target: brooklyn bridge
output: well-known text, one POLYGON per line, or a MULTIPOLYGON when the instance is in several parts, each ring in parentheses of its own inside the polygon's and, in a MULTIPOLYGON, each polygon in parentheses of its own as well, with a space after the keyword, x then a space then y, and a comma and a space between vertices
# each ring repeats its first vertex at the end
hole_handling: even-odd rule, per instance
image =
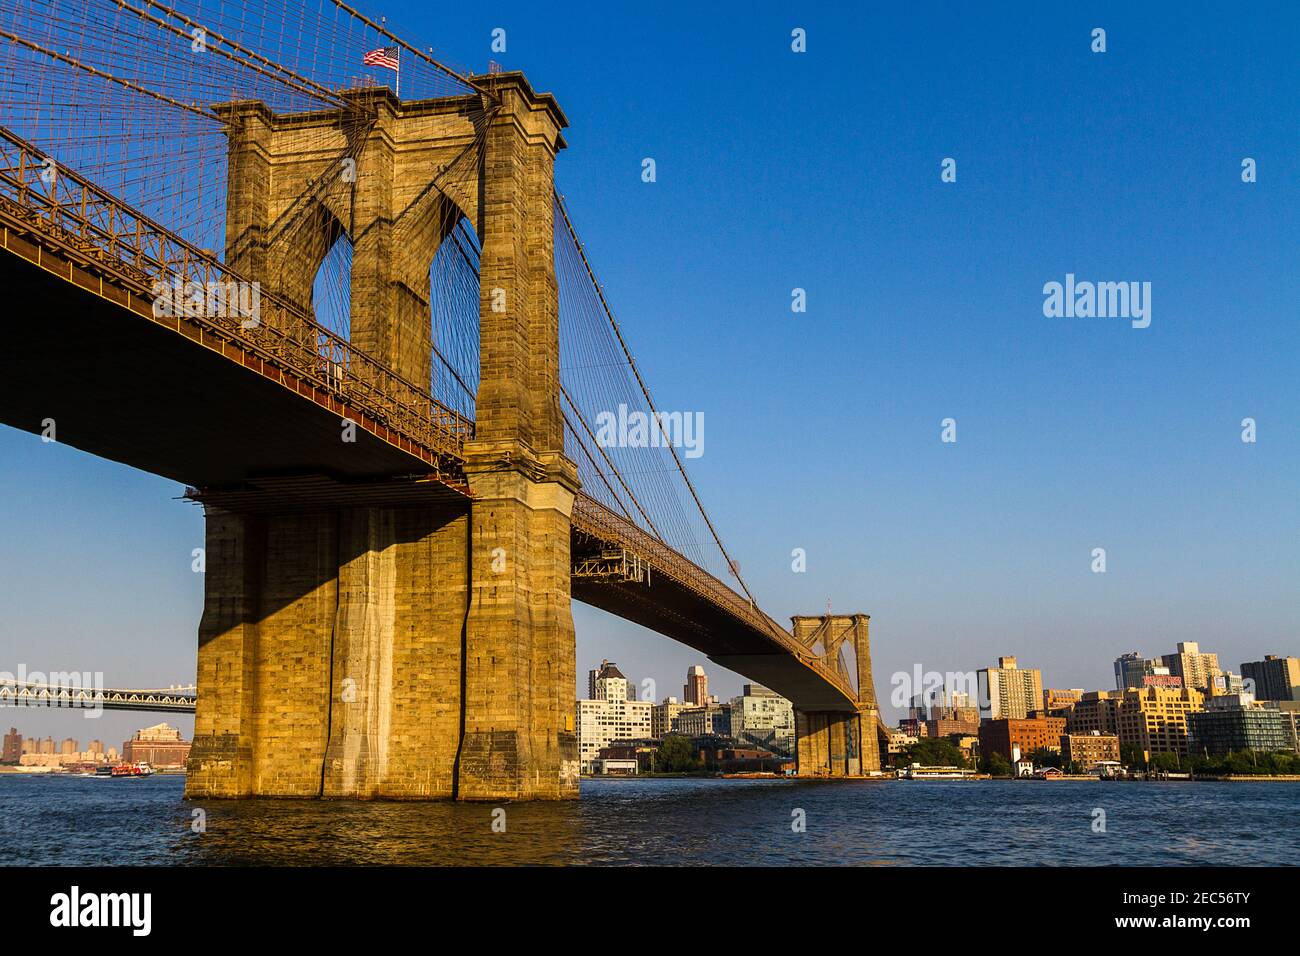
POLYGON ((865 614, 796 617, 788 630, 759 608, 668 435, 633 445, 599 439, 597 417, 624 405, 665 426, 574 222, 583 200, 558 193, 554 175, 569 120, 558 101, 519 72, 455 70, 342 1, 86 0, 74 7, 13 0, 0 13, 0 275, 10 315, 0 362, 0 422, 178 482, 205 515, 205 599, 198 631, 195 737, 185 791, 192 797, 559 799, 578 795, 573 600, 579 600, 690 646, 794 702, 799 774, 853 776, 879 767, 880 729, 865 614), (378 68, 362 64, 368 51, 383 51, 378 68))

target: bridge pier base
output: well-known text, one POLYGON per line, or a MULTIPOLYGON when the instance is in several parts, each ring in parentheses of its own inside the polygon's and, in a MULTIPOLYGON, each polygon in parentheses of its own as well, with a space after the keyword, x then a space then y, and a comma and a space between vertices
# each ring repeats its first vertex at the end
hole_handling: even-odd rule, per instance
POLYGON ((870 708, 855 713, 795 711, 797 773, 801 776, 856 776, 868 774, 880 768, 880 754, 876 728, 877 714, 870 708))
POLYGON ((516 468, 517 463, 495 458, 491 444, 469 449, 467 472, 475 496, 472 508, 472 594, 466 626, 463 735, 458 762, 458 797, 463 800, 533 799, 569 799, 578 797, 579 762, 574 709, 576 654, 570 590, 570 520, 577 481, 572 465, 557 455, 538 465, 563 480, 535 482, 516 468))
POLYGON ((198 705, 185 794, 191 797, 324 797, 427 799, 454 796, 456 751, 461 729, 460 699, 463 627, 468 595, 468 515, 463 507, 394 509, 368 508, 294 516, 241 515, 208 510, 205 607, 199 635, 198 705))

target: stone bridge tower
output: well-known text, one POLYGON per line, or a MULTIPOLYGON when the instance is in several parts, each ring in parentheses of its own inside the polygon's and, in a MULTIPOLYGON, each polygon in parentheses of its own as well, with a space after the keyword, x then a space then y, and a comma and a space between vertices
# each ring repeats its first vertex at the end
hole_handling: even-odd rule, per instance
POLYGON ((854 776, 873 772, 881 769, 882 742, 879 731, 879 708, 872 675, 869 636, 869 614, 798 616, 792 618, 793 632, 796 639, 830 661, 838 661, 839 650, 846 644, 853 649, 854 665, 853 682, 857 692, 856 711, 796 711, 797 766, 799 775, 822 776, 854 776))
POLYGON ((237 511, 208 507, 204 614, 200 627, 196 726, 186 790, 190 797, 553 799, 577 797, 578 763, 574 723, 575 648, 570 601, 570 519, 578 481, 575 466, 564 457, 559 395, 558 297, 553 258, 553 165, 567 120, 552 96, 535 92, 520 73, 479 78, 498 102, 470 96, 402 103, 385 89, 347 93, 359 109, 279 116, 257 101, 220 106, 228 125, 227 262, 310 312, 313 277, 333 242, 345 233, 353 243, 351 342, 401 376, 428 389, 431 365, 429 268, 439 245, 462 215, 481 237, 480 374, 476 438, 465 447, 470 499, 441 496, 413 505, 338 507, 278 502, 237 511))

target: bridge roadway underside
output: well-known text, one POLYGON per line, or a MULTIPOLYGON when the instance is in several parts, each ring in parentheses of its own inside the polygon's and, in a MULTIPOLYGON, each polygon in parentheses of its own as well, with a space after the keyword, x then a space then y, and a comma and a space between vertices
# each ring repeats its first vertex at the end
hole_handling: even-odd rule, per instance
MULTIPOLYGON (((736 620, 722 608, 666 575, 652 573, 649 585, 635 582, 617 583, 574 578, 572 584, 573 598, 670 637, 705 654, 712 661, 769 688, 792 701, 799 710, 853 712, 856 703, 772 640, 771 635, 736 620)), ((581 534, 575 529, 574 549, 580 547, 581 534)))
MULTIPOLYGON (((124 307, 52 275, 17 256, 0 252, 0 282, 6 314, 0 358, 0 422, 40 435, 45 419, 53 420, 56 441, 195 487, 233 487, 250 479, 300 475, 326 476, 343 483, 362 483, 404 474, 429 474, 429 466, 363 428, 356 428, 355 442, 343 442, 342 417, 287 387, 124 307)), ((444 499, 463 496, 440 483, 428 483, 423 495, 444 499)))

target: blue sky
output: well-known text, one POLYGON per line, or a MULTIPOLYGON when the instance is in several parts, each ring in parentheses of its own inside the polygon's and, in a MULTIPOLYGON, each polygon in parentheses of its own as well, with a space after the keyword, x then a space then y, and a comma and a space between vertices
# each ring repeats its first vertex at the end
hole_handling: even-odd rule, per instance
MULTIPOLYGON (((1162 653, 1195 639, 1233 668, 1266 653, 1300 653, 1300 393, 1297 26, 1295 5, 1098 5, 1085 12, 1028 4, 965 12, 957 6, 742 4, 593 5, 562 12, 528 3, 444 10, 411 1, 384 5, 390 27, 478 72, 493 58, 556 94, 572 123, 556 177, 660 407, 705 413, 705 456, 690 464, 706 504, 761 602, 775 617, 834 610, 870 612, 877 688, 886 690, 893 671, 974 669, 1013 653, 1053 686, 1109 687, 1111 659, 1127 650, 1162 653), (1044 318, 1042 286, 1070 273, 1083 280, 1151 282, 1152 325, 1134 330, 1126 319, 1044 318), (940 420, 957 420, 957 443, 940 442, 940 420), (790 312, 792 288, 807 290, 807 313, 790 312), (492 28, 507 30, 507 52, 489 51, 492 28), (1240 421, 1256 418, 1258 442, 1242 443, 1240 421), (792 28, 807 30, 807 53, 790 51, 792 28), (1090 52, 1092 28, 1107 30, 1107 52, 1090 52), (1241 182, 1242 158, 1257 160, 1258 182, 1241 182), (944 157, 957 160, 957 182, 939 181, 944 157), (641 182, 642 158, 656 159, 657 183, 641 182), (1095 547, 1107 549, 1107 573, 1090 572, 1095 547), (790 571, 794 547, 808 552, 807 573, 790 571)), ((0 668, 104 670, 110 683, 163 684, 192 679, 202 582, 189 568, 191 549, 202 545, 202 513, 176 500, 178 485, 0 428, 0 668)), ((634 679, 655 678, 659 696, 676 693, 696 654, 666 639, 577 605, 579 675, 607 656, 634 679)), ((97 736, 72 715, 0 715, 35 732, 97 736)), ((741 678, 707 667, 720 693, 735 693, 741 678)), ((141 720, 107 715, 116 742, 141 720)))

